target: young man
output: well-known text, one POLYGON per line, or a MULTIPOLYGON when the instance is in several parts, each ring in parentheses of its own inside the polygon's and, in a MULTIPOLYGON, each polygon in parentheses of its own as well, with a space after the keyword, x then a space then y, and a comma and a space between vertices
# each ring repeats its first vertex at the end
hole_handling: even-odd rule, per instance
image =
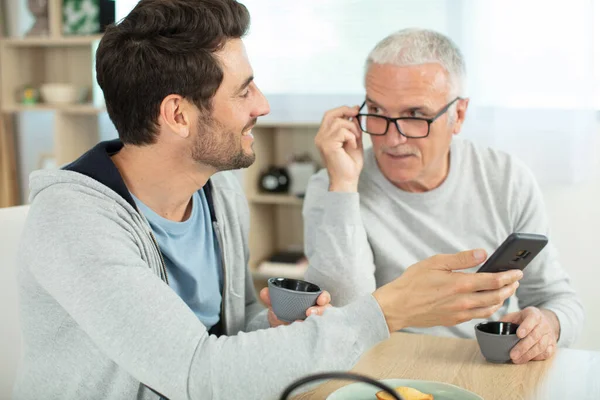
MULTIPOLYGON (((453 138, 460 131, 465 118, 469 99, 463 97, 465 66, 460 50, 445 36, 428 30, 407 29, 388 36, 376 45, 368 57, 365 76, 366 98, 362 107, 342 107, 326 113, 316 141, 327 167, 310 180, 304 207, 306 250, 310 260, 308 279, 331 291, 335 305, 343 305, 409 272, 408 266, 432 253, 452 253, 478 244, 491 253, 513 232, 548 234, 548 223, 541 194, 531 173, 523 164, 504 153, 476 146, 470 142, 453 138), (362 133, 371 135, 373 147, 363 152, 362 133)), ((566 273, 559 262, 552 242, 527 268, 517 293, 521 311, 507 315, 508 303, 493 317, 521 324, 518 334, 523 340, 512 350, 511 357, 516 364, 551 357, 558 345, 567 346, 573 343, 582 329, 583 309, 566 273)), ((457 326, 427 328, 409 327, 411 332, 473 338, 475 321, 468 321, 457 326)))
POLYGON ((472 267, 486 258, 481 250, 430 258, 414 266, 412 273, 341 308, 327 308, 328 294, 321 298, 317 314, 300 323, 266 329, 281 324, 257 302, 248 266, 248 207, 235 177, 225 170, 248 167, 254 160, 251 131, 258 118, 270 110, 254 79, 241 39, 250 24, 246 8, 232 0, 142 0, 120 24, 108 28, 99 46, 96 61, 98 81, 103 90, 109 115, 118 130, 119 140, 100 144, 62 170, 31 175, 32 204, 20 251, 19 275, 25 354, 15 391, 15 399, 260 399, 273 398, 295 379, 316 371, 350 369, 364 351, 402 327, 453 324, 466 319, 491 315, 516 289, 521 273, 508 272, 498 277, 473 277, 451 271, 472 267), (432 279, 438 283, 436 291, 426 291, 427 299, 410 295, 432 279))

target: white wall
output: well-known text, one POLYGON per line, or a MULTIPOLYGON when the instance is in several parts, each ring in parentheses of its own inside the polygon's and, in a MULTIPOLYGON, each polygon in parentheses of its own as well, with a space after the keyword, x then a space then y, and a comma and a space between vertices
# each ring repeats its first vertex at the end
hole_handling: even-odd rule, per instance
MULTIPOLYGON (((558 248, 563 265, 571 276, 574 286, 581 296, 584 303, 586 314, 586 325, 581 339, 574 347, 592 349, 600 351, 600 260, 597 253, 600 248, 600 163, 596 163, 589 181, 576 185, 548 187, 543 187, 548 212, 551 220, 552 240, 558 248)), ((600 137, 595 144, 596 161, 600 158, 600 137)))

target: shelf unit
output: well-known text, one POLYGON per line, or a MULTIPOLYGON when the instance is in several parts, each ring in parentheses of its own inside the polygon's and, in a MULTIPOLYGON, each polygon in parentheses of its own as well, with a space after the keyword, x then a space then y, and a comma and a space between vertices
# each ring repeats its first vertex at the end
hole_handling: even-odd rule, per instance
POLYGON ((295 123, 271 121, 264 122, 260 120, 253 130, 254 138, 254 148, 256 155, 256 162, 244 172, 244 187, 250 210, 250 228, 249 241, 250 259, 249 266, 254 278, 257 291, 265 286, 268 276, 257 271, 258 265, 276 251, 292 249, 303 249, 303 242, 302 199, 291 195, 283 194, 266 194, 260 192, 258 184, 260 176, 270 165, 285 166, 293 155, 307 153, 317 162, 321 159, 313 142, 319 126, 319 122, 295 123))
MULTIPOLYGON (((101 35, 83 36, 63 36, 61 24, 61 0, 49 0, 50 36, 0 39, 0 80, 2 100, 0 112, 11 120, 17 113, 36 111, 52 111, 54 115, 54 126, 50 128, 54 133, 54 155, 58 165, 71 162, 99 141, 98 116, 106 111, 101 92, 96 83, 94 73, 94 57, 101 35), (29 105, 19 103, 17 97, 18 90, 25 85, 37 86, 46 82, 74 83, 90 88, 90 98, 86 104, 60 105, 39 104, 29 105)), ((254 130, 255 139, 256 163, 244 172, 244 186, 249 205, 251 222, 250 235, 250 266, 259 290, 265 284, 268 276, 255 271, 260 262, 279 250, 303 248, 302 199, 289 195, 277 195, 261 193, 258 188, 258 177, 270 165, 285 166, 294 154, 310 153, 314 160, 321 159, 313 143, 320 122, 289 122, 268 116, 261 119, 254 130)))
POLYGON ((49 12, 50 32, 48 36, 38 36, 0 39, 0 79, 2 103, 1 112, 6 119, 12 119, 17 113, 36 111, 54 111, 54 124, 52 131, 54 135, 54 155, 59 166, 75 159, 99 141, 98 116, 105 111, 102 94, 95 80, 94 57, 101 35, 69 36, 62 36, 62 0, 49 0, 49 12), (70 83, 88 88, 89 95, 86 104, 56 105, 40 103, 31 105, 19 103, 19 93, 25 85, 37 87, 44 83, 70 83))

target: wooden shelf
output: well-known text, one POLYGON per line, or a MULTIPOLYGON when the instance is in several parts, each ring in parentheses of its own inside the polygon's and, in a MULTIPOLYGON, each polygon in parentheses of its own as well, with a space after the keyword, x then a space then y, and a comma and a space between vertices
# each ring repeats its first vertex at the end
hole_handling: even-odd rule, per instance
POLYGON ((24 104, 4 104, 2 110, 4 113, 12 113, 32 111, 58 111, 69 114, 73 114, 94 115, 102 113, 106 111, 106 107, 99 107, 92 104, 67 104, 63 105, 43 104, 34 104, 30 105, 24 104))
MULTIPOLYGON (((252 277, 257 280, 267 280, 273 276, 271 275, 262 273, 253 268, 252 270, 251 268, 252 277)), ((284 277, 286 276, 281 276, 284 277)))
POLYGON ((283 194, 255 194, 248 197, 249 202, 257 204, 287 205, 296 206, 301 206, 303 203, 303 199, 294 196, 283 194))
POLYGON ((64 36, 54 37, 50 36, 44 37, 31 37, 9 38, 0 39, 0 43, 8 46, 19 47, 59 47, 82 46, 87 46, 99 41, 102 37, 102 35, 95 35, 77 36, 64 36))
POLYGON ((48 12, 49 34, 45 36, 32 36, 0 38, 0 83, 2 103, 0 109, 0 116, 5 120, 13 120, 12 116, 23 112, 34 111, 54 112, 52 125, 41 127, 49 135, 53 135, 53 151, 57 164, 62 165, 74 160, 98 142, 100 138, 98 121, 101 114, 107 111, 103 103, 100 89, 96 83, 94 63, 96 50, 102 34, 84 35, 63 35, 62 18, 62 10, 63 0, 48 0, 48 12), (59 105, 42 103, 30 105, 20 103, 20 95, 24 87, 38 87, 48 82, 67 83, 91 89, 91 96, 88 103, 59 105))

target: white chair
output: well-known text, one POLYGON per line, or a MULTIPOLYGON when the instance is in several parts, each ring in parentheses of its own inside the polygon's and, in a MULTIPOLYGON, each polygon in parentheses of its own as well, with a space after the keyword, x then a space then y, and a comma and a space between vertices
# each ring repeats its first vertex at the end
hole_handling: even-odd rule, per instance
POLYGON ((18 302, 16 276, 16 254, 29 206, 20 206, 18 207, 0 208, 0 339, 0 399, 10 399, 18 365, 22 354, 22 345, 18 307, 18 302))

